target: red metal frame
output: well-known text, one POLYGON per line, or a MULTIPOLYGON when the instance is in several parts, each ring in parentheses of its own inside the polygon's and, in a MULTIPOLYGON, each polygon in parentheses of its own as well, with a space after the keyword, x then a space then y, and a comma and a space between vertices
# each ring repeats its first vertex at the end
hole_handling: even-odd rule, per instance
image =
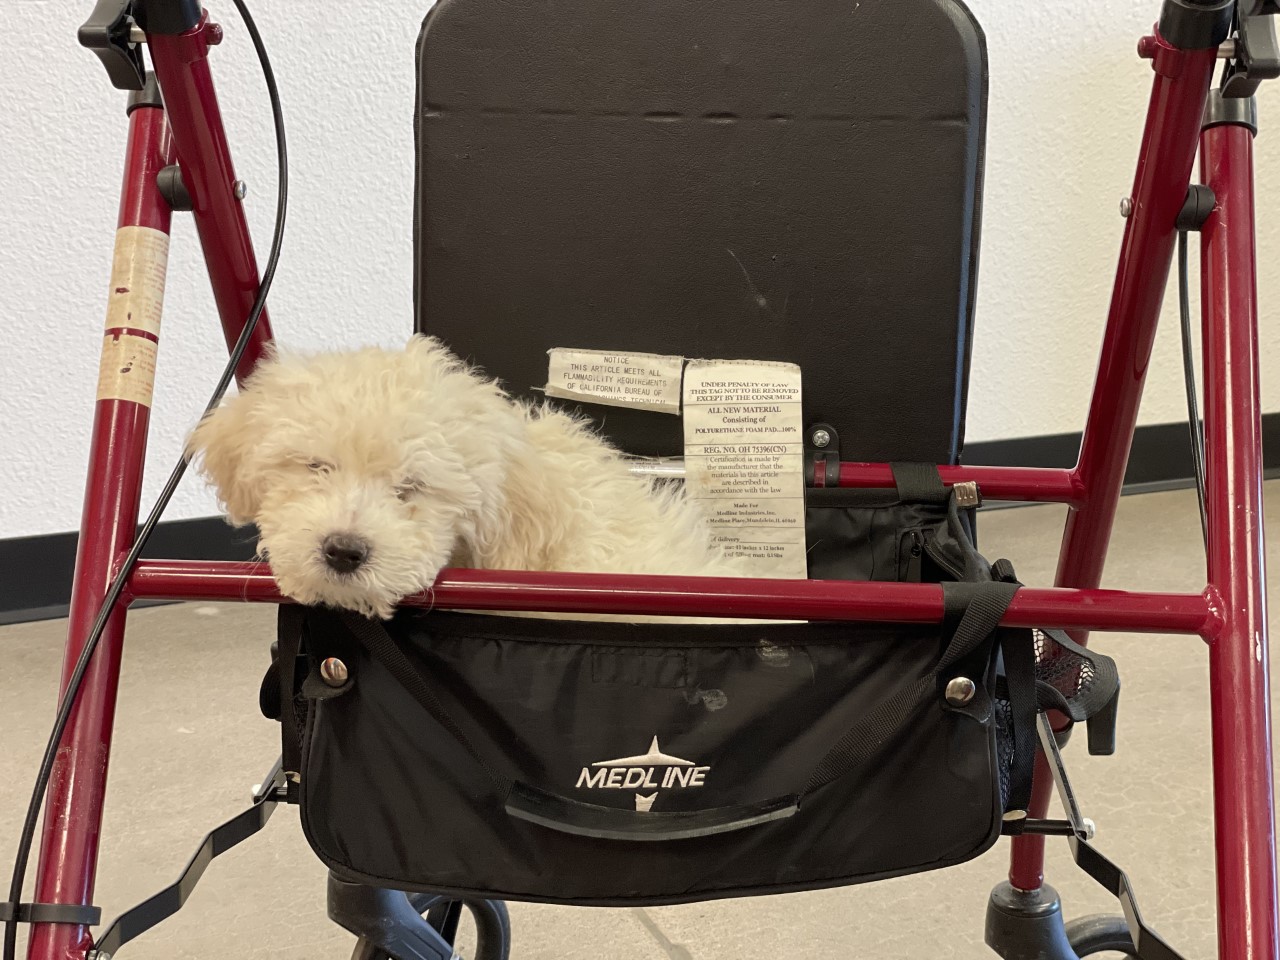
MULTIPOLYGON (((1132 212, 1126 222, 1098 370, 1075 475, 1083 494, 1068 513, 1055 582, 1060 587, 1093 588, 1100 584, 1176 240, 1176 218, 1185 200, 1217 50, 1182 51, 1156 37, 1145 40, 1145 55, 1150 57, 1155 75, 1131 196, 1132 212)), ((1044 836, 1024 836, 1012 842, 1010 881, 1017 889, 1037 889, 1042 881, 1044 836)), ((1040 759, 1029 814, 1041 818, 1048 809, 1053 787, 1046 766, 1040 759)), ((1088 633, 1075 631, 1076 639, 1084 643, 1088 633)))
MULTIPOLYGON (((50 782, 35 891, 35 902, 90 903, 92 897, 127 608, 121 603, 108 622, 71 716, 50 782)), ((146 402, 104 397, 96 405, 61 684, 63 690, 111 582, 119 556, 131 546, 137 520, 150 409, 146 402)), ((173 161, 173 147, 163 109, 142 106, 131 113, 115 255, 117 262, 142 256, 130 242, 129 228, 139 227, 168 236, 171 212, 155 185, 158 172, 173 161)), ((87 928, 79 925, 33 925, 29 946, 29 957, 83 957, 92 944, 87 928)), ((105 330, 106 343, 147 332, 113 324, 105 330)), ((112 356, 104 343, 103 361, 112 356)))
MULTIPOLYGON (((988 499, 1061 502, 1069 506, 1055 588, 1020 590, 1005 619, 1012 625, 1068 628, 1083 639, 1091 629, 1198 634, 1208 641, 1211 674, 1220 945, 1223 960, 1278 956, 1262 523, 1251 138, 1243 126, 1200 127, 1216 51, 1180 51, 1157 37, 1143 41, 1155 77, 1094 392, 1077 467, 1071 470, 941 467, 945 483, 975 479, 988 499), (1207 588, 1199 595, 1098 590, 1175 241, 1174 219, 1184 199, 1198 144, 1218 205, 1203 231, 1202 252, 1209 547, 1207 588)), ((120 223, 168 231, 169 213, 155 187, 155 173, 176 156, 188 189, 227 341, 237 338, 256 291, 257 271, 207 60, 208 47, 222 38, 216 26, 205 21, 184 35, 148 37, 167 112, 147 106, 132 113, 120 223)), ((449 570, 437 581, 430 602, 438 608, 932 622, 942 617, 941 590, 930 585, 555 574, 449 570)), ((282 601, 265 564, 145 560, 135 569, 82 690, 52 779, 35 895, 41 902, 88 903, 91 899, 126 605, 139 598, 282 601)), ((146 403, 104 398, 97 406, 64 669, 64 683, 113 571, 127 549, 136 519, 148 415, 146 403)), ((83 926, 35 924, 28 953, 32 960, 82 960, 91 944, 83 926)), ((1043 839, 1015 839, 1009 879, 1022 890, 1042 883, 1043 839)), ((839 472, 842 486, 881 486, 892 482, 887 464, 845 463, 839 472)), ((1047 807, 1051 780, 1040 765, 1030 814, 1042 817, 1047 807)), ((238 374, 247 375, 271 337, 265 318, 238 374)))
POLYGON ((1278 931, 1269 687, 1269 670, 1262 490, 1262 457, 1258 362, 1252 132, 1244 126, 1226 125, 1207 128, 1201 136, 1202 177, 1218 200, 1201 233, 1203 341, 1205 389, 1206 486, 1208 515, 1207 579, 1218 594, 1223 620, 1209 647, 1220 957, 1275 957, 1278 931))
MULTIPOLYGON (((563 613, 641 613, 658 616, 695 616, 925 623, 943 620, 943 595, 940 585, 839 581, 706 578, 446 569, 428 593, 406 598, 403 605, 442 609, 535 610, 563 613)), ((1012 601, 1004 622, 1010 626, 1093 629, 1201 635, 1216 630, 1219 614, 1207 595, 1023 587, 1012 601)), ((282 603, 282 598, 265 563, 160 560, 139 562, 130 580, 130 599, 215 600, 282 603)))
MULTIPOLYGON (((194 30, 176 36, 152 35, 148 39, 155 75, 163 92, 183 180, 192 201, 192 211, 228 348, 234 347, 257 294, 259 274, 243 208, 235 193, 236 177, 207 58, 210 46, 222 42, 221 27, 209 22, 206 14, 194 30)), ((235 374, 242 382, 262 356, 272 337, 268 314, 264 309, 235 374)))

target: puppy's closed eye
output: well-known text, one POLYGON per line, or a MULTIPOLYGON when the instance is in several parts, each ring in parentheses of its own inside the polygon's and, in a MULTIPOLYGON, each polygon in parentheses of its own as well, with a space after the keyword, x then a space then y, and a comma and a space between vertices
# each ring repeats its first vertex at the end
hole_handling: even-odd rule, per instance
POLYGON ((403 502, 407 502, 415 496, 425 493, 428 488, 426 483, 420 479, 410 478, 405 478, 395 485, 396 496, 403 502))
POLYGON ((308 470, 314 473, 325 474, 332 472, 334 468, 332 464, 322 460, 308 460, 305 464, 308 470))

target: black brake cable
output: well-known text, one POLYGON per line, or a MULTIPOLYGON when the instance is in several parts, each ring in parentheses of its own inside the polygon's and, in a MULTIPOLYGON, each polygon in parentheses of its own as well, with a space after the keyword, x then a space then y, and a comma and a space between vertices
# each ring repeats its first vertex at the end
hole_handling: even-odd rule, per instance
MULTIPOLYGON (((41 810, 59 747, 86 673, 108 621, 117 604, 132 571, 185 473, 188 463, 184 453, 175 465, 108 590, 68 681, 44 754, 27 810, 15 858, 8 900, 9 915, 4 936, 3 960, 16 960, 18 906, 21 902, 24 882, 41 810)), ((255 300, 205 410, 210 411, 221 402, 257 328, 279 262, 286 216, 288 184, 286 141, 282 110, 274 74, 261 36, 244 0, 232 0, 244 23, 258 57, 269 96, 275 134, 278 171, 276 214, 271 247, 255 300)))
POLYGON ((1205 446, 1203 425, 1199 414, 1190 310, 1188 252, 1188 232, 1180 229, 1178 239, 1179 306, 1183 367, 1192 457, 1202 532, 1206 547, 1208 542, 1207 525, 1205 472, 1205 446))

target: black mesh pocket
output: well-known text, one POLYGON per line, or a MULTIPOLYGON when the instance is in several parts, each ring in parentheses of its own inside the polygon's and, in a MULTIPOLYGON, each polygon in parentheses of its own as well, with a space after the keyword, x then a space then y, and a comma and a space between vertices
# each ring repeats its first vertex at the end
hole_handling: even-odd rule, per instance
POLYGON ((996 742, 996 758, 1001 807, 1007 809, 1010 790, 1015 751, 1014 726, 1012 704, 1002 696, 993 699, 996 742))
POLYGON ((1077 722, 1089 720, 1112 704, 1119 690, 1119 676, 1115 663, 1111 658, 1080 646, 1061 631, 1035 630, 1037 697, 1041 710, 1055 709, 1077 722))
MULTIPOLYGON (((1090 753, 1109 753, 1106 743, 1114 744, 1114 714, 1120 686, 1118 671, 1112 658, 1080 646, 1060 631, 1032 630, 1036 662, 1035 670, 1037 705, 1041 712, 1054 710, 1077 722, 1089 721, 1109 711, 1111 728, 1100 737, 1090 728, 1090 753)), ((1005 679, 1002 675, 997 679, 994 696, 996 751, 1002 804, 1007 802, 1014 759, 1013 714, 1005 679)))

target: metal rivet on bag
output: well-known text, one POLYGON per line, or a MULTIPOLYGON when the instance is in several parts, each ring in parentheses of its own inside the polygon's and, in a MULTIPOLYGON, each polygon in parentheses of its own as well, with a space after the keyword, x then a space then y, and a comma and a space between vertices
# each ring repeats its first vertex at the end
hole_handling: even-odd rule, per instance
POLYGON ((962 706, 970 702, 976 694, 976 684, 970 679, 966 677, 955 677, 948 682, 945 691, 945 698, 948 703, 954 706, 962 706))
POLYGON ((325 683, 334 687, 342 686, 347 680, 349 675, 347 667, 344 662, 337 658, 331 657, 325 659, 320 666, 320 673, 325 683))

